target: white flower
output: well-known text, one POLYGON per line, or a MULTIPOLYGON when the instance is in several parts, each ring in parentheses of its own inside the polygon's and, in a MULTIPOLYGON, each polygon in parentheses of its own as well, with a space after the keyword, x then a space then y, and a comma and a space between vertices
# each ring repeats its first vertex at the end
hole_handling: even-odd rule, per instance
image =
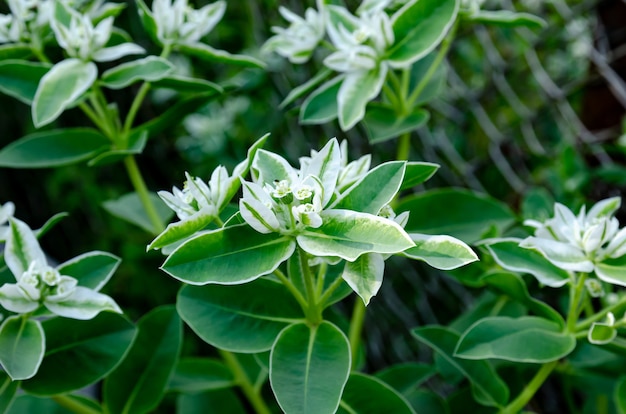
POLYGON ((201 38, 211 31, 222 18, 225 12, 226 4, 223 0, 205 6, 198 10, 191 8, 186 0, 154 0, 152 7, 152 12, 157 28, 157 37, 164 44, 191 44, 199 42, 201 38))
POLYGON ((8 224, 9 218, 13 217, 15 210, 15 206, 12 202, 8 202, 0 207, 0 242, 6 240, 9 230, 9 226, 8 224))
POLYGON ((304 18, 301 17, 281 6, 279 12, 290 24, 289 28, 272 27, 272 31, 276 34, 268 40, 264 46, 264 50, 269 51, 274 51, 280 55, 287 58, 292 63, 299 64, 308 61, 313 51, 325 35, 325 21, 323 13, 310 8, 306 9, 304 18))

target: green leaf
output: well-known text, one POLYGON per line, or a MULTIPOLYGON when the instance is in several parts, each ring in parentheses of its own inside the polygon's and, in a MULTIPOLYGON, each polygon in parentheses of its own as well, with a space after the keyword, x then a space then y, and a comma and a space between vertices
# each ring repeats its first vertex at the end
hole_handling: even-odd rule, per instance
POLYGON ((15 98, 28 105, 32 104, 40 79, 48 72, 52 65, 45 63, 34 62, 19 60, 2 60, 0 63, 0 92, 4 93, 15 98))
POLYGON ((606 259, 602 262, 596 264, 595 271, 598 278, 605 282, 615 285, 622 286, 626 286, 626 255, 619 258, 613 259, 606 259))
POLYGON ((292 324, 281 331, 271 351, 270 374, 270 383, 275 396, 282 410, 286 413, 309 414, 332 413, 337 410, 343 390, 349 376, 351 364, 350 348, 347 338, 339 328, 324 320, 321 324, 311 327, 304 323, 292 324))
POLYGON ((370 103, 367 107, 363 122, 370 143, 375 144, 397 137, 403 134, 415 130, 426 123, 430 117, 429 112, 421 108, 417 108, 407 115, 399 115, 393 108, 377 103, 370 103))
POLYGON ((428 103, 440 95, 446 86, 447 76, 446 65, 439 65, 431 76, 428 73, 437 59, 438 51, 434 49, 432 52, 412 64, 410 71, 410 75, 409 90, 413 92, 425 77, 430 76, 426 84, 422 88, 419 94, 415 99, 412 106, 421 106, 428 103))
POLYGON ((336 202, 332 204, 331 208, 351 210, 377 215, 382 208, 393 200, 399 190, 405 174, 406 163, 402 161, 393 161, 384 163, 371 170, 357 182, 344 192, 336 202))
POLYGON ((108 139, 95 129, 85 128, 69 128, 37 132, 23 137, 9 144, 0 151, 0 167, 19 168, 41 168, 56 167, 74 164, 87 160, 110 146, 108 139))
POLYGON ((394 254, 414 246, 410 238, 398 224, 390 220, 369 214, 346 210, 327 210, 320 213, 323 223, 318 229, 309 228, 297 237, 297 242, 302 249, 315 256, 329 256, 340 257, 349 261, 355 261, 361 254, 373 252, 394 254))
POLYGON ((71 58, 62 61, 56 64, 42 77, 33 100, 32 109, 32 116, 35 128, 39 128, 53 121, 68 107, 77 101, 78 98, 92 86, 97 77, 98 72, 95 63, 91 62, 85 62, 78 59, 71 58))
POLYGON ((523 26, 535 29, 545 28, 547 24, 544 19, 531 14, 515 12, 508 10, 499 10, 495 11, 481 10, 480 11, 469 16, 467 19, 473 22, 483 23, 505 27, 516 27, 523 26))
POLYGON ((421 363, 404 363, 393 365, 375 374, 376 377, 390 386, 405 396, 409 395, 423 383, 433 376, 436 372, 434 366, 421 363))
POLYGON ((387 56, 390 66, 397 68, 404 68, 430 53, 443 39, 455 21, 459 6, 456 0, 411 0, 392 16, 392 23, 395 40, 388 52, 387 56))
POLYGON ((496 239, 493 241, 487 241, 486 246, 489 251, 499 265, 506 269, 511 271, 532 274, 541 284, 552 287, 560 287, 566 284, 569 280, 568 272, 554 265, 538 252, 534 250, 519 247, 520 239, 496 239))
POLYGON ((183 393, 195 393, 231 387, 236 384, 233 374, 227 366, 222 362, 218 360, 209 358, 189 357, 180 360, 169 382, 168 391, 183 393))
POLYGON ((146 145, 148 137, 148 131, 144 130, 137 134, 131 134, 126 144, 126 147, 122 149, 114 147, 97 155, 88 162, 89 167, 106 165, 121 161, 129 155, 136 155, 142 153, 146 145))
POLYGON ((38 239, 44 235, 50 230, 59 222, 64 218, 68 216, 69 214, 65 212, 61 213, 58 213, 48 219, 42 226, 42 227, 34 231, 35 234, 38 239))
POLYGON ((253 177, 256 176, 259 183, 272 183, 277 180, 284 180, 291 181, 295 177, 296 173, 292 166, 281 156, 272 152, 261 149, 260 148, 256 153, 252 162, 251 168, 252 166, 253 177))
POLYGON ((159 249, 185 239, 191 236, 198 231, 203 229, 208 225, 215 220, 216 217, 212 215, 202 214, 197 214, 195 215, 174 223, 170 223, 165 230, 161 233, 152 241, 148 247, 148 250, 155 249, 159 249))
POLYGON ((248 353, 268 351, 280 331, 288 325, 303 318, 302 311, 297 302, 282 285, 266 279, 259 279, 243 285, 227 285, 185 286, 178 293, 177 308, 181 317, 201 339, 214 346, 231 351, 248 353))
POLYGON ((158 28, 155 20, 149 7, 145 4, 144 0, 137 0, 137 7, 139 16, 143 27, 146 32, 150 37, 150 38, 158 44, 160 44, 157 34, 158 28))
POLYGON ((247 412, 239 396, 235 393, 234 389, 220 389, 206 392, 190 394, 183 394, 178 396, 176 403, 176 412, 180 414, 239 414, 247 412))
POLYGON ((406 169, 403 181, 400 190, 409 189, 421 184, 432 177, 440 167, 438 164, 426 162, 406 162, 406 169))
POLYGON ((12 405, 13 402, 20 383, 19 381, 13 381, 9 375, 5 372, 0 372, 0 413, 7 413, 12 405))
POLYGON ((411 407, 404 397, 378 378, 355 372, 353 372, 349 378, 343 393, 338 413, 347 414, 357 413, 362 414, 378 414, 386 412, 397 414, 414 414, 415 412, 411 407))
POLYGON ((245 283, 272 272, 294 252, 295 244, 292 238, 275 233, 263 234, 257 232, 246 224, 232 226, 201 234, 187 241, 175 250, 167 259, 161 268, 173 277, 186 283, 197 285, 201 285, 209 283, 230 284, 236 284, 245 283))
POLYGON ((617 336, 617 332, 616 328, 614 328, 612 323, 600 322, 594 322, 589 330, 587 338, 590 343, 596 345, 604 345, 609 343, 613 341, 617 336))
POLYGON ((427 191, 401 200, 395 211, 411 211, 405 230, 411 233, 438 234, 447 234, 470 244, 482 239, 485 234, 493 229, 501 232, 515 222, 515 217, 507 205, 488 196, 461 189, 441 189, 427 191))
POLYGON ((358 257, 355 261, 346 263, 342 277, 348 284, 361 298, 367 307, 372 297, 376 295, 382 284, 384 273, 384 260, 381 254, 377 253, 367 253, 358 257))
POLYGON ((346 74, 337 95, 338 117, 340 127, 343 131, 347 131, 363 119, 367 103, 378 95, 381 89, 387 74, 387 65, 382 65, 370 71, 360 71, 346 74))
POLYGON ((206 94, 219 94, 223 93, 223 88, 217 84, 206 80, 175 75, 170 75, 153 82, 152 86, 156 88, 162 88, 173 89, 180 93, 191 93, 195 94, 199 93, 206 94))
POLYGON ((484 361, 477 361, 460 359, 454 356, 454 350, 459 339, 459 335, 443 327, 435 326, 427 326, 421 328, 413 329, 411 332, 417 339, 430 347, 456 369, 462 373, 471 383, 473 393, 478 402, 488 406, 503 407, 507 402, 509 398, 509 391, 507 386, 497 374, 491 365, 484 361))
POLYGON ((614 396, 614 400, 619 414, 623 414, 626 413, 626 376, 623 376, 618 379, 615 387, 614 396))
POLYGON ((523 280, 520 276, 510 273, 498 272, 485 275, 480 280, 484 282, 490 287, 500 292, 521 303, 531 311, 537 315, 548 319, 556 323, 563 329, 565 323, 561 315, 551 307, 545 303, 531 297, 523 280))
POLYGON ((13 59, 24 59, 28 58, 32 56, 32 51, 30 45, 26 44, 16 43, 11 44, 6 44, 0 45, 0 61, 8 60, 13 59))
POLYGON ((0 326, 0 364, 13 381, 21 380, 25 380, 34 376, 40 368, 46 345, 45 336, 40 321, 29 319, 20 315, 13 315, 4 320, 0 326))
POLYGON ((26 272, 32 262, 36 261, 42 264, 47 263, 45 255, 39 244, 33 231, 29 228, 27 224, 16 218, 10 217, 9 220, 10 225, 4 250, 4 259, 6 264, 16 278, 21 278, 22 274, 26 272))
POLYGON ((452 270, 472 262, 479 260, 477 256, 469 246, 457 239, 449 236, 441 235, 427 235, 411 233, 410 237, 415 242, 415 246, 404 251, 403 254, 408 257, 417 260, 423 260, 431 266, 441 270, 452 270))
POLYGON ((111 372, 104 383, 104 403, 109 413, 144 413, 151 412, 159 403, 164 393, 170 377, 176 365, 182 344, 182 324, 174 306, 161 306, 151 311, 140 319, 137 324, 138 334, 122 363, 111 372))
POLYGON ((236 54, 232 54, 223 50, 219 50, 202 43, 194 43, 192 44, 179 44, 175 47, 182 53, 196 57, 209 62, 214 62, 231 64, 246 67, 254 67, 264 69, 266 65, 265 63, 251 56, 236 54))
MULTIPOLYGON (((74 414, 74 411, 71 410, 60 405, 51 398, 43 398, 26 394, 22 394, 17 397, 7 414, 45 413, 46 414, 74 414)), ((81 404, 93 403, 93 401, 83 397, 78 397, 70 394, 67 399, 78 400, 81 404)), ((98 407, 93 407, 92 404, 89 404, 89 409, 98 407)), ((99 410, 94 411, 99 413, 99 410)))
POLYGON ((571 353, 576 345, 576 340, 573 335, 564 333, 558 324, 540 317, 527 316, 519 318, 499 317, 487 317, 472 325, 461 337, 455 349, 455 356, 466 359, 488 359, 492 358, 525 363, 545 363, 557 360, 571 353))
POLYGON ((116 256, 109 253, 97 251, 87 253, 83 254, 63 263, 56 268, 62 275, 71 276, 78 280, 78 285, 83 286, 98 291, 105 285, 119 266, 121 259, 116 256))
POLYGON ((144 58, 124 63, 114 67, 108 70, 103 73, 100 80, 103 86, 112 89, 121 89, 140 81, 152 82, 160 80, 164 78, 173 72, 175 68, 173 64, 167 60, 163 58, 155 56, 149 56, 144 58))
MULTIPOLYGON (((105 210, 114 216, 129 222, 151 233, 158 233, 146 215, 145 210, 138 194, 133 192, 124 195, 117 199, 105 201, 102 206, 105 210)), ((152 204, 156 209, 162 223, 168 222, 174 214, 163 202, 156 194, 150 192, 149 197, 152 204)))
POLYGON ((315 87, 328 78, 333 71, 328 68, 324 67, 312 78, 303 84, 291 90, 291 91, 283 101, 279 104, 279 109, 283 109, 291 103, 308 92, 315 87))
POLYGON ((304 125, 311 124, 321 124, 329 122, 337 118, 338 112, 337 96, 343 80, 345 76, 337 76, 323 84, 309 95, 302 104, 299 115, 299 122, 304 125))
POLYGON ((42 323, 46 336, 46 353, 39 371, 35 377, 22 383, 22 388, 29 393, 40 395, 53 395, 60 394, 83 388, 103 378, 121 361, 129 348, 134 338, 136 329, 125 317, 115 314, 106 312, 100 314, 94 319, 87 321, 59 318, 48 319, 42 323))

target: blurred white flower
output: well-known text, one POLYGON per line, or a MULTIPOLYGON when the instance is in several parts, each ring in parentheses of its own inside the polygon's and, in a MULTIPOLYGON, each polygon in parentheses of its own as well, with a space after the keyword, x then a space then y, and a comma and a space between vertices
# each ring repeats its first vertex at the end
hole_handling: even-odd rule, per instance
POLYGON ((310 8, 306 9, 304 19, 281 5, 279 12, 290 24, 288 28, 276 27, 272 27, 272 31, 276 34, 267 41, 263 47, 265 51, 273 51, 286 58, 291 62, 297 64, 303 63, 309 60, 313 51, 325 35, 325 20, 322 13, 310 8))
POLYGON ((152 12, 157 28, 157 37, 164 44, 191 44, 199 42, 202 37, 209 33, 222 18, 225 12, 226 6, 226 1, 219 1, 205 6, 200 9, 196 10, 190 7, 187 0, 154 0, 152 7, 152 12))

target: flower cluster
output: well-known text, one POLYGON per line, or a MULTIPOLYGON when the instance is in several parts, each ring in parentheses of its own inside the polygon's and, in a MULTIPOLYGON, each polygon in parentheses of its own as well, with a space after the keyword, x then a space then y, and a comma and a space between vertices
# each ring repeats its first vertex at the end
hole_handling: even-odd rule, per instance
POLYGON ((587 212, 584 205, 577 215, 560 203, 555 203, 554 216, 543 223, 533 220, 525 220, 525 225, 535 228, 534 235, 525 239, 520 243, 521 247, 537 250, 553 264, 565 270, 588 273, 595 272, 600 279, 609 283, 625 285, 625 282, 617 279, 608 273, 601 264, 609 260, 620 258, 626 254, 626 228, 620 229, 618 219, 612 216, 620 208, 621 200, 618 196, 600 201, 587 212))
POLYGON ((163 45, 182 44, 191 44, 199 42, 201 38, 211 31, 222 18, 226 8, 226 1, 219 1, 207 5, 197 10, 190 7, 187 0, 155 0, 152 5, 152 16, 156 25, 156 35, 158 39, 163 45))

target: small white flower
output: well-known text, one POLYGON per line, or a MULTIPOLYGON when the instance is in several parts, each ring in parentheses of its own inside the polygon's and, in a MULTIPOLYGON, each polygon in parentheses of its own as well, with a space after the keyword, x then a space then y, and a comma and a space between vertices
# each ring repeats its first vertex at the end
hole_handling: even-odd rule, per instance
POLYGON ((308 227, 317 228, 321 226, 323 222, 321 217, 319 214, 320 209, 310 203, 292 206, 292 213, 296 219, 298 223, 308 227))
POLYGON ((222 18, 225 12, 226 4, 223 0, 205 6, 198 10, 191 8, 186 0, 154 0, 152 7, 152 12, 157 28, 157 37, 164 44, 191 44, 199 42, 201 38, 211 31, 222 18))
POLYGON ((322 13, 310 8, 306 10, 304 18, 301 17, 281 6, 279 12, 290 24, 289 28, 276 27, 272 27, 272 31, 276 34, 269 39, 264 46, 264 50, 269 51, 273 51, 286 58, 291 62, 297 64, 305 63, 310 57, 313 51, 325 35, 325 20, 322 13))

